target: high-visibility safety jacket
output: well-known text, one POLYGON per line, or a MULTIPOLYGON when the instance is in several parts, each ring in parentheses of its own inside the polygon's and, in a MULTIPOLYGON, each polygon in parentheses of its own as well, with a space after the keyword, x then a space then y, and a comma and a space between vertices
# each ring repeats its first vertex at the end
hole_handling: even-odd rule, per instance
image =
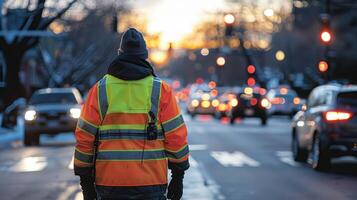
POLYGON ((90 89, 75 132, 76 144, 74 159, 74 165, 77 176, 90 171, 80 169, 93 169, 95 151, 94 146, 96 135, 98 139, 98 145, 95 163, 96 185, 105 186, 147 186, 167 184, 167 174, 168 164, 185 171, 189 166, 188 162, 189 152, 187 141, 187 130, 171 88, 158 78, 151 76, 138 80, 126 81, 107 74, 90 89), (158 130, 158 136, 156 140, 148 140, 146 130, 150 118, 149 111, 153 112, 157 118, 156 126, 158 130))

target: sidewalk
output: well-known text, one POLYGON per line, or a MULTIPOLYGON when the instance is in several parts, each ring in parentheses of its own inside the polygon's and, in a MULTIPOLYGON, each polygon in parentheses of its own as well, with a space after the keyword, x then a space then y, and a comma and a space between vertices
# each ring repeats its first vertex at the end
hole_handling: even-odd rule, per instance
MULTIPOLYGON (((18 126, 13 129, 7 129, 0 127, 0 148, 5 147, 5 146, 10 145, 11 142, 17 140, 21 140, 23 136, 23 120, 19 119, 18 120, 18 126)), ((2 114, 0 114, 0 122, 2 118, 2 114)))
POLYGON ((190 160, 190 168, 186 171, 185 175, 184 184, 184 194, 182 199, 185 200, 220 200, 225 199, 223 195, 220 194, 219 187, 208 175, 205 170, 203 165, 200 165, 191 155, 190 160))

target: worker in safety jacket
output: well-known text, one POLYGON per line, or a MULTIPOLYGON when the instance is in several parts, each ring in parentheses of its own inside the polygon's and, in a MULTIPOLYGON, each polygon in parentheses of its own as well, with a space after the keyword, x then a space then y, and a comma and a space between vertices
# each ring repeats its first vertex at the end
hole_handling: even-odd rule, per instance
POLYGON ((167 175, 170 168, 172 178, 168 187, 167 198, 177 200, 181 198, 183 191, 183 185, 184 171, 189 168, 189 151, 187 141, 187 130, 172 90, 169 85, 155 76, 152 66, 146 61, 148 54, 145 41, 141 33, 131 27, 122 36, 118 56, 109 66, 107 74, 90 89, 75 132, 76 142, 74 157, 74 168, 75 174, 80 176, 80 182, 85 200, 90 199, 134 199, 153 200, 166 199, 165 195, 168 181, 167 175))

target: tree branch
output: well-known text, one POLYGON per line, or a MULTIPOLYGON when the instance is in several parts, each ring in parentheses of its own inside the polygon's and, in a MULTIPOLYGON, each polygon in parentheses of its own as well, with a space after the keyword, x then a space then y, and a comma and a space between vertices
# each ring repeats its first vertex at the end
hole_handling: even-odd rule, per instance
MULTIPOLYGON (((37 4, 37 8, 36 9, 33 13, 29 18, 32 18, 32 22, 31 20, 28 24, 26 23, 24 23, 24 27, 26 24, 26 30, 37 30, 40 23, 42 19, 42 14, 44 10, 45 6, 45 4, 46 0, 38 0, 37 4)), ((19 46, 23 46, 32 38, 28 37, 22 37, 18 39, 20 40, 15 40, 19 46)))
POLYGON ((61 18, 64 13, 69 10, 72 6, 77 0, 72 0, 67 6, 55 15, 55 16, 48 19, 43 22, 39 27, 39 29, 43 30, 44 29, 45 29, 54 21, 59 18, 61 18))

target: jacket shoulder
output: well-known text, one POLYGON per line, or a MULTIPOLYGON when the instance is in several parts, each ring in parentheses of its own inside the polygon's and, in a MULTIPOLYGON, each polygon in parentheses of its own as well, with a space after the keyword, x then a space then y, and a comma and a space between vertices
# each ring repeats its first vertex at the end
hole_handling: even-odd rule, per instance
POLYGON ((168 94, 172 92, 172 89, 170 85, 166 82, 162 80, 161 79, 162 84, 161 89, 162 94, 168 94))

